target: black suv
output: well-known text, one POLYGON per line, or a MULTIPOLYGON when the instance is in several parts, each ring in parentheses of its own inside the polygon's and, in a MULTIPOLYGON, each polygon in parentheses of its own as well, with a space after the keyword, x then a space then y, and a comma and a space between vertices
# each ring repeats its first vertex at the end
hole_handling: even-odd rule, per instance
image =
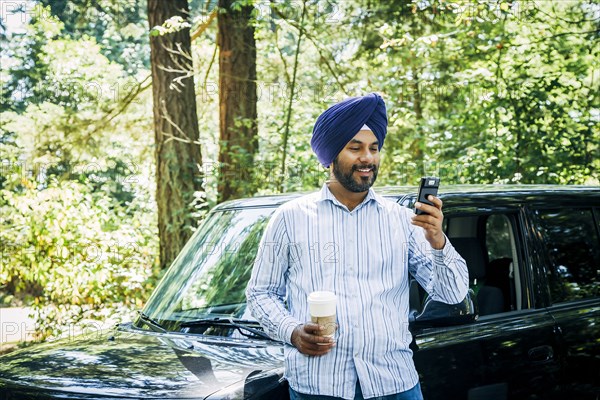
MULTIPOLYGON (((600 188, 543 186, 450 186, 441 189, 445 216, 445 232, 469 264, 471 292, 462 306, 449 306, 430 301, 417 283, 411 283, 411 328, 414 338, 412 345, 425 399, 600 399, 600 188)), ((120 325, 112 331, 92 337, 86 336, 31 347, 0 357, 0 399, 103 399, 107 398, 248 399, 287 399, 287 383, 283 375, 283 345, 268 338, 246 310, 245 290, 262 233, 271 213, 282 203, 300 195, 283 195, 230 201, 215 208, 182 251, 134 322, 120 325)), ((415 188, 387 188, 376 191, 410 208, 415 197, 415 188)))

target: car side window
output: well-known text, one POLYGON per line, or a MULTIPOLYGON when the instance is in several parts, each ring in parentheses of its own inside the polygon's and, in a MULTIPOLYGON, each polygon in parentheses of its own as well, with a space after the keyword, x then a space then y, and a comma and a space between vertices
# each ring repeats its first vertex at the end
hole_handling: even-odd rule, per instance
POLYGON ((552 300, 553 303, 581 299, 591 298, 600 296, 600 241, 592 209, 548 209, 536 211, 544 241, 551 263, 548 273, 552 300))
POLYGON ((512 214, 484 214, 482 215, 466 215, 448 216, 447 220, 446 233, 457 252, 465 259, 469 270, 470 286, 476 296, 481 316, 489 315, 521 309, 520 285, 513 227, 511 223, 512 214))

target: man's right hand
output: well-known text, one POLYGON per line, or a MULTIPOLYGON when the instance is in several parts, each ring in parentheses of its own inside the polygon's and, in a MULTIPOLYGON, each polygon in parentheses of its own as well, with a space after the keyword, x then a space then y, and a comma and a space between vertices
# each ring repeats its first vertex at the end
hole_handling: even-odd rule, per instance
POLYGON ((307 323, 297 326, 294 330, 291 336, 291 343, 303 354, 313 356, 321 356, 327 353, 335 346, 335 342, 333 338, 322 336, 320 326, 311 322, 307 322, 307 323))

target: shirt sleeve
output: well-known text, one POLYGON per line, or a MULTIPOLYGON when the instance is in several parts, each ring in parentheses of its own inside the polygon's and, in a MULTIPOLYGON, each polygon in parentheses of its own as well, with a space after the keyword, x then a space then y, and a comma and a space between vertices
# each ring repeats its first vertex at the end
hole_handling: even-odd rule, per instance
MULTIPOLYGON (((433 249, 425 237, 423 229, 413 225, 408 223, 410 234, 409 241, 409 257, 408 261, 409 271, 430 296, 434 300, 449 304, 458 304, 466 297, 469 287, 469 278, 466 262, 454 248, 447 237, 443 249, 433 249)), ((410 219, 410 215, 405 213, 405 217, 410 219)))
POLYGON ((286 282, 288 274, 291 241, 287 232, 283 210, 279 208, 274 214, 268 223, 260 244, 254 264, 252 274, 246 289, 247 303, 251 313, 258 321, 265 330, 268 335, 274 339, 279 340, 291 345, 291 337, 293 330, 302 323, 291 315, 285 306, 286 290, 286 282))

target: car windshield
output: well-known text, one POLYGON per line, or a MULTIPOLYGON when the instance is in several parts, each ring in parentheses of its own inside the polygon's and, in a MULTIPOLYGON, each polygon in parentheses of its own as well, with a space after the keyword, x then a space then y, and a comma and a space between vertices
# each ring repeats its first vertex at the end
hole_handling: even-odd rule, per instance
POLYGON ((167 330, 180 329, 181 323, 215 317, 253 319, 246 311, 246 302, 245 289, 250 276, 261 237, 269 217, 275 208, 258 208, 234 209, 211 212, 182 250, 169 269, 150 298, 144 310, 145 315, 161 324, 167 330))

